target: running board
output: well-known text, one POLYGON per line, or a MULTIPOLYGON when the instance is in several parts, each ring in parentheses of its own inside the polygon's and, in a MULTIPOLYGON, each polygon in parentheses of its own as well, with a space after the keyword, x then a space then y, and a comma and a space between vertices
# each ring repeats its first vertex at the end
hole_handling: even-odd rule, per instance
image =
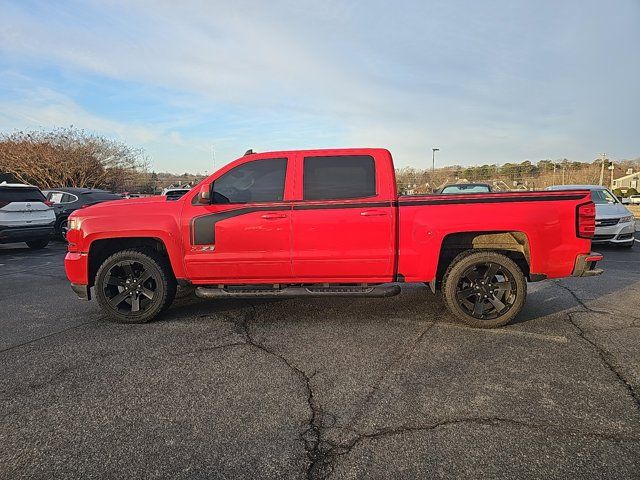
POLYGON ((387 297, 398 295, 401 291, 400 285, 378 285, 365 287, 351 286, 329 286, 327 287, 319 286, 274 288, 234 287, 221 288, 200 286, 196 288, 195 292, 198 297, 203 298, 291 298, 304 296, 309 297, 325 297, 329 296, 352 297, 387 297))

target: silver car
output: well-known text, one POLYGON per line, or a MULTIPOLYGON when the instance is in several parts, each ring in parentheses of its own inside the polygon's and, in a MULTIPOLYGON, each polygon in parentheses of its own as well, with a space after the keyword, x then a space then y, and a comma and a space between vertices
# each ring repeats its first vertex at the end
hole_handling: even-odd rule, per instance
POLYGON ((635 220, 633 215, 606 187, 590 185, 564 185, 547 187, 547 190, 573 190, 578 189, 591 191, 591 198, 596 207, 596 230, 593 238, 592 243, 602 243, 622 246, 630 248, 634 245, 635 220))

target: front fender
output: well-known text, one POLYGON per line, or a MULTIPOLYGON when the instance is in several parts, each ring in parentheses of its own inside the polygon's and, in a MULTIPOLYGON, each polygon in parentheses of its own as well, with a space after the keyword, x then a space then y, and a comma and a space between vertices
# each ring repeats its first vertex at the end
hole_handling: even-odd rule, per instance
POLYGON ((108 240, 146 238, 152 238, 161 241, 165 247, 175 276, 182 279, 184 275, 183 253, 177 220, 173 215, 146 213, 142 219, 139 215, 133 216, 120 216, 115 222, 113 217, 90 217, 82 219, 81 230, 69 232, 68 240, 74 244, 74 250, 79 252, 88 253, 93 243, 100 240, 108 240))

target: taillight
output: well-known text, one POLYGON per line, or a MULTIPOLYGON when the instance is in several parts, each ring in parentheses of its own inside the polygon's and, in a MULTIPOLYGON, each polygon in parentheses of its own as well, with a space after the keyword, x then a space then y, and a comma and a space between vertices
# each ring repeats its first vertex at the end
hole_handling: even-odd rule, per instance
POLYGON ((592 239, 595 233, 595 222, 596 210, 594 202, 589 202, 579 205, 577 208, 577 220, 576 233, 578 237, 583 238, 592 239))
POLYGON ((44 204, 50 207, 53 207, 54 205, 55 204, 51 201, 48 200, 44 201, 44 204))

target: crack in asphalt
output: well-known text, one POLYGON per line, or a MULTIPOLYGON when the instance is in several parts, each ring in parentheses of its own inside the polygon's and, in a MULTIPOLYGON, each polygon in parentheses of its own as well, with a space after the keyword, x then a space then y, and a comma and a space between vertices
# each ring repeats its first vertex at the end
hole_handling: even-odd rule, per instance
POLYGON ((381 373, 378 379, 372 386, 369 392, 363 401, 360 409, 355 414, 349 423, 346 428, 351 429, 361 418, 373 397, 379 390, 382 383, 389 372, 400 364, 403 359, 408 360, 417 346, 422 340, 428 331, 429 331, 436 325, 435 321, 423 329, 417 337, 391 361, 385 369, 381 373))
MULTIPOLYGON (((609 315, 616 310, 607 311, 595 309, 586 304, 586 302, 579 297, 571 288, 561 283, 557 280, 551 280, 552 283, 566 291, 571 295, 578 304, 588 312, 609 315)), ((640 318, 628 313, 618 311, 618 313, 622 314, 635 320, 630 324, 635 327, 636 321, 640 321, 640 318)))
MULTIPOLYGON (((323 429, 332 426, 324 419, 328 417, 335 421, 335 416, 323 411, 314 394, 312 380, 317 371, 310 375, 290 362, 286 357, 276 352, 259 342, 251 335, 250 324, 256 320, 258 315, 256 306, 247 301, 250 309, 240 320, 229 319, 237 326, 245 338, 247 344, 276 358, 289 368, 300 380, 304 388, 306 400, 310 414, 306 424, 307 428, 299 435, 307 454, 308 462, 305 475, 308 480, 326 479, 332 475, 335 463, 338 458, 349 453, 357 444, 365 440, 414 432, 433 430, 451 425, 467 424, 488 425, 506 424, 553 433, 630 442, 640 442, 640 436, 627 436, 616 434, 584 431, 551 424, 539 424, 501 417, 473 417, 444 420, 424 425, 410 425, 383 428, 372 432, 361 432, 350 427, 345 427, 344 431, 351 433, 352 438, 344 442, 334 442, 322 438, 323 429)), ((379 389, 385 376, 414 350, 429 330, 438 324, 434 322, 426 327, 407 348, 390 363, 363 401, 362 407, 355 417, 361 416, 375 394, 379 389)), ((569 319, 584 340, 597 350, 605 366, 613 372, 630 394, 636 405, 640 408, 640 401, 634 389, 618 371, 616 365, 608 359, 609 354, 598 345, 585 336, 583 330, 571 319, 571 314, 577 312, 569 312, 569 319)), ((563 285, 558 285, 569 291, 584 310, 578 312, 597 313, 606 313, 587 306, 575 294, 563 285)), ((233 342, 216 348, 221 348, 238 344, 233 342)))
POLYGON ((240 327, 245 337, 248 344, 278 359, 296 375, 300 379, 305 391, 306 400, 310 413, 306 424, 307 428, 300 434, 300 439, 306 452, 309 461, 305 472, 307 480, 316 478, 316 473, 318 462, 324 456, 321 450, 321 431, 325 414, 315 398, 311 383, 313 378, 317 372, 309 375, 301 369, 292 364, 288 359, 255 340, 252 336, 250 330, 250 323, 257 319, 257 310, 255 306, 247 300, 246 302, 250 308, 247 314, 239 321, 233 322, 240 327))
POLYGON ((596 341, 588 336, 588 332, 580 326, 573 316, 578 313, 587 313, 610 314, 610 312, 606 312, 594 309, 586 304, 583 300, 578 297, 576 293, 567 286, 554 281, 555 284, 570 293, 575 300, 584 310, 577 310, 566 312, 569 322, 577 331, 579 336, 596 350, 603 364, 612 372, 627 391, 637 408, 640 412, 640 394, 627 378, 626 379, 620 370, 620 366, 617 363, 614 355, 596 342, 596 341))
POLYGON ((571 312, 566 312, 568 320, 578 332, 579 336, 596 350, 603 364, 612 372, 627 391, 639 412, 640 410, 640 395, 636 390, 636 389, 624 376, 620 370, 619 366, 615 360, 615 356, 609 352, 592 339, 587 336, 587 332, 574 320, 573 315, 577 313, 587 313, 584 311, 575 311, 571 312))
POLYGON ((90 321, 75 325, 65 329, 51 333, 46 335, 17 344, 6 348, 2 350, 0 350, 0 354, 24 346, 58 335, 93 323, 97 323, 98 319, 95 319, 90 321))
POLYGON ((339 445, 340 450, 336 450, 333 454, 335 456, 340 456, 348 454, 357 444, 365 440, 416 432, 433 430, 447 426, 468 424, 485 425, 512 424, 510 425, 544 431, 548 433, 553 432, 566 435, 579 435, 585 437, 598 438, 610 440, 630 442, 636 443, 640 442, 640 436, 625 436, 612 434, 593 432, 586 432, 574 429, 568 429, 558 425, 534 423, 500 417, 469 417, 463 418, 445 420, 429 424, 421 425, 409 425, 383 428, 372 432, 360 433, 349 442, 339 445))

